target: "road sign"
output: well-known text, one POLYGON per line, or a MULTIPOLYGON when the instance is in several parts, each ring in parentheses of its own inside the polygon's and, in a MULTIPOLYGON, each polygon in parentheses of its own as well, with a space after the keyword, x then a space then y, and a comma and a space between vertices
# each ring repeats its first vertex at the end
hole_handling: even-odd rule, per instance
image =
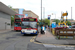
POLYGON ((63 13, 62 16, 67 16, 69 14, 67 13, 63 13))
POLYGON ((50 19, 50 16, 52 15, 48 15, 48 19, 50 19))
POLYGON ((50 19, 50 17, 47 18, 50 19))
POLYGON ((51 15, 48 15, 49 18, 51 15))

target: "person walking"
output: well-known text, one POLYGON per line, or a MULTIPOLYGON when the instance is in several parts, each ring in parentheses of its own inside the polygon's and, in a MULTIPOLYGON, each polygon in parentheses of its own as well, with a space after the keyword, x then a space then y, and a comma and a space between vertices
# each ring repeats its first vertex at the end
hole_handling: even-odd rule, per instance
POLYGON ((44 25, 43 25, 41 29, 42 29, 42 34, 45 34, 46 33, 46 29, 44 25))

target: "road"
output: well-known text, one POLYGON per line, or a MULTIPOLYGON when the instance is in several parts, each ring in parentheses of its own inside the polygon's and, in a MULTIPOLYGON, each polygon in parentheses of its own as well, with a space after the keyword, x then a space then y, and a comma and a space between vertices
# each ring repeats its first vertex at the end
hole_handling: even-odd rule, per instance
POLYGON ((30 39, 35 36, 37 35, 21 35, 21 33, 20 32, 16 32, 12 30, 13 31, 6 32, 4 33, 0 33, 0 50, 27 50, 27 46, 29 42, 30 44, 30 39))

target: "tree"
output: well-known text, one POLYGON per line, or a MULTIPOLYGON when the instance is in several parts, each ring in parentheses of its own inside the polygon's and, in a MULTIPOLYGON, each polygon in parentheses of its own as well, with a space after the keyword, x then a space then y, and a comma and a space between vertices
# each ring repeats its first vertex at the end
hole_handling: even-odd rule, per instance
MULTIPOLYGON (((15 15, 11 16, 11 25, 15 24, 14 23, 14 16, 15 15)), ((13 10, 15 10, 11 7, 13 6, 8 5, 8 7, 12 9, 13 10)))
POLYGON ((11 25, 14 25, 14 18, 15 17, 11 16, 11 25))
POLYGON ((50 20, 46 19, 43 20, 44 24, 45 25, 50 25, 50 20))
POLYGON ((60 21, 61 20, 56 19, 52 22, 56 22, 57 25, 60 21))
POLYGON ((70 27, 71 26, 71 22, 69 21, 67 21, 67 23, 70 27))
POLYGON ((41 20, 39 20, 40 25, 50 25, 50 20, 46 19, 43 19, 41 23, 41 20))

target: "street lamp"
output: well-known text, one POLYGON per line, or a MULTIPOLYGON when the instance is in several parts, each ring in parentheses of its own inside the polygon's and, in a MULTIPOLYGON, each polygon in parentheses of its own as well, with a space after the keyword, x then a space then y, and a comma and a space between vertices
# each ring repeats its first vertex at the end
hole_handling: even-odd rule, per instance
MULTIPOLYGON (((51 15, 48 15, 48 19, 50 20, 50 24, 51 26, 51 15)), ((50 26, 50 31, 51 31, 51 27, 50 26)))
POLYGON ((51 15, 55 15, 55 20, 56 18, 56 14, 51 13, 53 14, 51 15))
MULTIPOLYGON (((55 15, 55 20, 56 18, 56 14, 51 13, 53 14, 50 15, 50 25, 51 23, 51 15, 55 15)), ((50 26, 50 30, 51 32, 51 28, 50 26)))

